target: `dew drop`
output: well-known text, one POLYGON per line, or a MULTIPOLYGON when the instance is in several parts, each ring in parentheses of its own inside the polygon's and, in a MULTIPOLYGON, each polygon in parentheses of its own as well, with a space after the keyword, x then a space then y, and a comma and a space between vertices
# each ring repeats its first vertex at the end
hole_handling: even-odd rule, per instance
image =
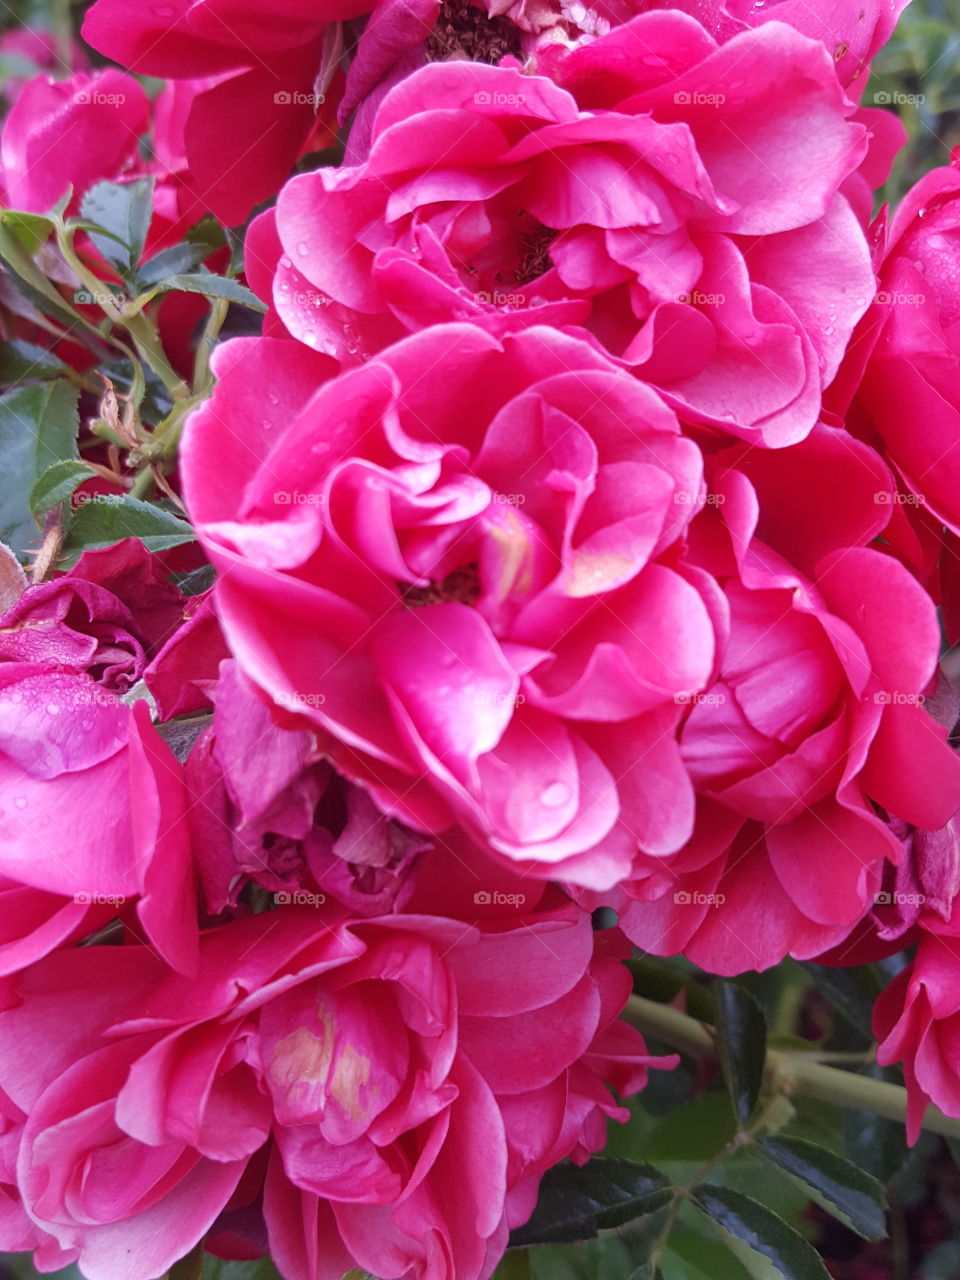
POLYGON ((316 332, 307 330, 309 331, 304 332, 301 339, 308 345, 316 347, 318 343, 318 338, 316 332))
POLYGON ((55 703, 49 703, 46 707, 47 714, 52 715, 56 715, 60 713, 61 709, 60 705, 55 703))
POLYGON ((26 808, 28 802, 26 797, 22 796, 15 797, 15 805, 17 809, 22 810, 26 808))
POLYGON ((290 269, 292 265, 291 259, 285 255, 280 258, 279 262, 279 266, 284 269, 290 269))
POLYGON ((272 405, 278 405, 280 401, 279 395, 274 392, 268 393, 268 402, 272 405))
POLYGON ((299 241, 296 247, 297 254, 302 257, 307 256, 309 249, 306 241, 299 241))
POLYGON ((548 808, 558 808, 567 803, 570 795, 569 787, 561 782, 555 782, 546 788, 541 795, 540 799, 542 804, 548 808))

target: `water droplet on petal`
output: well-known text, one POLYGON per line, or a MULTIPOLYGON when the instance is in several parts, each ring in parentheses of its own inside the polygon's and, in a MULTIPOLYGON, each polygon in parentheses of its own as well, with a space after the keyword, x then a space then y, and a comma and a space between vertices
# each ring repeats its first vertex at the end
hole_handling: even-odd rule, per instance
POLYGON ((317 346, 318 342, 318 338, 316 333, 308 330, 302 334, 302 340, 307 344, 313 346, 317 346))
POLYGON ((306 241, 299 241, 296 247, 296 250, 299 256, 303 257, 307 256, 309 249, 306 241))
POLYGON ((279 266, 284 269, 289 269, 292 265, 291 259, 285 255, 280 258, 279 262, 279 266))
POLYGON ((22 810, 26 808, 28 802, 26 797, 22 796, 15 797, 15 805, 17 809, 22 810))
POLYGON ((46 707, 47 714, 52 715, 56 715, 60 713, 61 707, 55 703, 49 703, 46 707))
POLYGON ((555 782, 546 788, 541 795, 540 799, 542 804, 548 808, 559 808, 568 802, 570 794, 569 787, 561 782, 555 782))

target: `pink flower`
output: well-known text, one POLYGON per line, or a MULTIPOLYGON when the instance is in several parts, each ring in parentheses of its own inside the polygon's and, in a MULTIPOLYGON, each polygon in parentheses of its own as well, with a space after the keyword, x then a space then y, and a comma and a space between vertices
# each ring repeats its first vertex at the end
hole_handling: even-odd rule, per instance
POLYGON ((606 888, 628 873, 638 846, 657 857, 677 851, 690 835, 694 794, 673 733, 684 706, 676 698, 705 685, 714 663, 713 590, 706 576, 678 564, 678 550, 704 494, 700 452, 657 396, 584 342, 543 327, 496 339, 473 325, 435 326, 332 381, 333 362, 298 343, 268 339, 236 340, 216 352, 217 391, 188 423, 182 456, 186 494, 202 541, 222 575, 216 591, 221 624, 238 664, 277 706, 299 709, 338 771, 367 788, 383 811, 420 830, 438 831, 458 822, 484 847, 539 874, 606 888))
POLYGON ((370 157, 360 166, 321 170, 292 179, 252 235, 252 279, 293 335, 350 363, 403 333, 440 320, 473 320, 497 332, 526 323, 582 324, 687 415, 752 440, 777 446, 801 439, 811 429, 851 332, 873 295, 874 283, 864 232, 839 189, 866 154, 866 131, 848 119, 851 112, 823 47, 777 22, 742 34, 721 47, 693 20, 675 12, 648 13, 567 55, 555 70, 563 86, 512 69, 465 62, 436 63, 417 71, 392 90, 379 109, 370 157), (280 260, 271 280, 262 264, 280 260))
POLYGON ((0 884, 0 972, 14 972, 58 946, 78 941, 122 913, 135 932, 141 928, 170 962, 186 970, 195 961, 196 939, 193 868, 186 826, 186 796, 180 768, 151 725, 145 702, 127 706, 119 699, 143 674, 147 659, 181 618, 181 597, 140 542, 129 539, 102 551, 85 553, 73 570, 53 581, 13 591, 0 621, 0 884))
POLYGON ((271 892, 277 901, 337 899, 356 915, 378 915, 402 906, 413 890, 412 874, 417 855, 429 846, 423 837, 380 813, 366 792, 338 778, 320 757, 314 732, 281 728, 272 722, 271 711, 237 669, 234 661, 223 663, 215 692, 216 710, 214 721, 199 738, 186 760, 186 775, 192 799, 190 815, 201 880, 209 912, 216 916, 236 903, 249 884, 271 892))
POLYGON ((47 212, 73 187, 71 212, 75 212, 85 191, 100 180, 120 178, 138 167, 138 143, 149 124, 149 103, 142 86, 132 77, 110 68, 96 73, 79 72, 60 82, 47 75, 32 80, 23 90, 3 124, 0 140, 0 185, 9 206, 33 212, 47 212))
POLYGON ((180 768, 151 725, 145 702, 130 707, 87 676, 58 665, 6 661, 0 664, 0 790, 4 798, 0 815, 0 888, 5 904, 0 965, 8 973, 54 947, 84 935, 136 903, 136 919, 170 964, 190 968, 196 943, 193 872, 185 819, 185 796, 180 768))
POLYGON ((878 1040, 877 1061, 882 1065, 902 1062, 908 1097, 907 1134, 911 1144, 918 1139, 926 1106, 932 1102, 948 1116, 960 1117, 960 959, 955 936, 923 933, 914 959, 880 995, 874 1008, 873 1029, 878 1040))
POLYGON ((746 449, 726 450, 711 461, 712 489, 722 502, 699 518, 691 532, 690 558, 715 574, 723 593, 723 632, 715 679, 692 701, 680 734, 682 756, 698 791, 697 823, 691 843, 671 860, 639 857, 636 876, 612 898, 625 932, 640 946, 663 955, 679 951, 711 972, 725 974, 768 967, 788 954, 807 959, 841 942, 875 906, 889 868, 903 860, 903 846, 883 813, 931 831, 945 824, 960 803, 960 762, 946 742, 946 731, 923 706, 936 667, 939 633, 934 604, 897 560, 867 545, 883 527, 890 505, 875 498, 890 493, 890 481, 877 455, 839 430, 823 427, 793 449, 762 454, 746 449))
POLYGON ((230 226, 242 223, 255 204, 275 194, 309 140, 324 98, 324 40, 329 24, 364 10, 366 0, 284 0, 283 6, 251 5, 243 0, 181 0, 166 6, 131 7, 127 0, 99 0, 86 14, 82 35, 95 48, 132 71, 190 82, 167 92, 175 94, 188 172, 186 186, 190 195, 230 226))
MULTIPOLYGON (((847 414, 850 429, 867 438, 876 439, 902 479, 901 521, 912 526, 912 541, 923 537, 923 523, 944 523, 955 533, 960 532, 960 465, 956 445, 960 422, 960 395, 957 390, 960 355, 957 327, 960 310, 958 227, 960 223, 960 171, 953 165, 928 172, 904 197, 883 240, 878 289, 843 370, 830 407, 847 414)), ((905 558, 918 558, 905 538, 905 558)))
POLYGON ((350 1267, 429 1280, 486 1280, 504 1249, 508 1228, 529 1216, 542 1173, 568 1154, 580 1162, 604 1140, 604 1117, 624 1118, 606 1083, 629 1095, 644 1085, 648 1066, 671 1066, 677 1059, 650 1059, 638 1034, 616 1020, 631 985, 612 940, 591 930, 590 918, 554 890, 550 907, 482 928, 423 915, 352 922, 308 906, 250 917, 204 935, 199 979, 171 975, 146 948, 93 948, 43 960, 18 982, 18 1005, 0 1016, 0 1085, 25 1119, 18 1127, 17 1186, 27 1213, 94 1280, 145 1280, 161 1274, 210 1230, 212 1246, 245 1207, 257 1218, 260 1189, 271 1254, 288 1280, 337 1280, 350 1267), (70 1017, 82 992, 84 1018, 70 1017))
POLYGON ((52 662, 86 672, 105 688, 124 695, 144 675, 146 665, 183 621, 183 598, 167 578, 160 564, 138 539, 128 538, 105 549, 85 552, 73 569, 53 580, 28 588, 13 606, 0 615, 0 661, 52 662))

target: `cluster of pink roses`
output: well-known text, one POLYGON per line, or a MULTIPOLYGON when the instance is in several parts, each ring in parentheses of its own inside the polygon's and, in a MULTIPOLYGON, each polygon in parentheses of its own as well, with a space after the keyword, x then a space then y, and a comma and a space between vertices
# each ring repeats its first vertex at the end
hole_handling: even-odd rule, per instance
POLYGON ((245 277, 269 308, 261 335, 227 340, 213 354, 216 390, 189 418, 179 460, 185 500, 217 585, 198 597, 180 594, 163 559, 127 539, 37 586, 0 558, 0 1248, 31 1249, 46 1270, 75 1261, 90 1280, 156 1280, 199 1242, 226 1259, 271 1255, 287 1280, 337 1280, 354 1266, 386 1280, 488 1280, 552 1164, 596 1152, 651 1066, 668 1067, 620 1017, 630 991, 629 943, 728 976, 792 957, 842 963, 921 938, 918 955, 876 1009, 883 1061, 906 1060, 916 1129, 927 1099, 960 1116, 959 768, 951 740, 960 702, 938 670, 940 602, 949 643, 959 640, 960 436, 960 175, 952 165, 926 175, 890 220, 868 221, 901 136, 893 116, 857 105, 872 56, 889 35, 899 6, 876 3, 571 3, 567 0, 322 0, 176 0, 160 6, 96 0, 83 27, 87 43, 124 66, 21 84, 0 139, 0 183, 7 203, 35 213, 104 179, 156 178, 152 249, 171 244, 205 212, 235 226, 276 196, 245 230, 245 277), (345 162, 289 176, 300 159, 334 144, 338 124, 351 123, 345 162), (153 101, 133 74, 168 77, 153 101), (617 928, 593 928, 597 907, 617 912, 617 928))

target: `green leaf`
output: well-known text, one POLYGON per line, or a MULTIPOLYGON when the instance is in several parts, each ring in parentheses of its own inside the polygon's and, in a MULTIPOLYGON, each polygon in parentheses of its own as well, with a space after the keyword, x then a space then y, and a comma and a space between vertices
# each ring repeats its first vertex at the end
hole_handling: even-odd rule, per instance
POLYGON ((804 1185, 819 1204, 862 1237, 871 1240, 883 1239, 886 1234, 884 1193, 880 1183, 849 1161, 809 1141, 780 1135, 761 1137, 757 1145, 772 1162, 804 1185))
POLYGON ((39 345, 20 339, 12 339, 0 345, 0 383, 7 384, 44 381, 62 377, 67 371, 67 367, 54 353, 39 345))
POLYGON ((208 219, 200 223, 190 231, 183 242, 163 250, 149 259, 137 272, 137 282, 142 287, 162 283, 174 275, 191 272, 209 256, 226 243, 223 231, 218 224, 208 219))
POLYGON ((704 1184, 693 1192, 692 1199, 697 1208, 733 1238, 741 1241, 772 1264, 776 1272, 786 1280, 829 1280, 829 1275, 816 1251, 794 1228, 753 1198, 727 1188, 704 1184))
POLYGON ((29 504, 29 496, 38 478, 57 461, 75 457, 78 427, 77 391, 65 380, 18 389, 0 397, 0 454, 3 458, 5 484, 0 491, 0 539, 19 553, 36 540, 38 533, 29 504))
POLYGON ((528 1250, 511 1250, 504 1256, 491 1280, 532 1280, 531 1258, 528 1250))
POLYGON ((874 1001, 884 984, 871 966, 857 966, 848 968, 823 966, 803 961, 803 966, 812 977, 819 992, 841 1016, 847 1024, 869 1044, 873 1040, 871 1020, 874 1001))
POLYGON ((81 214, 101 230, 89 230, 90 238, 104 257, 126 277, 134 271, 143 251, 152 216, 154 178, 140 178, 130 183, 100 182, 86 192, 81 203, 81 214))
POLYGON ((176 579, 175 583, 182 595, 190 597, 202 594, 215 584, 216 578, 216 571, 212 565, 207 564, 189 572, 176 579))
POLYGON ((511 1247, 519 1247, 537 1244, 574 1242, 592 1238, 601 1230, 621 1226, 643 1215, 655 1212, 671 1201, 673 1193, 667 1179, 654 1167, 625 1160, 595 1159, 580 1167, 570 1164, 556 1166, 546 1174, 541 1184, 537 1206, 530 1220, 511 1234, 511 1247))
POLYGON ((105 548, 126 537, 136 537, 151 551, 166 550, 193 540, 195 535, 190 525, 160 507, 126 495, 98 494, 76 510, 71 524, 65 548, 69 562, 74 562, 84 550, 105 548))
POLYGON ((38 251, 47 240, 53 231, 53 223, 49 217, 17 210, 3 209, 0 213, 0 221, 6 225, 28 254, 32 255, 38 251))
POLYGON ((36 264, 24 244, 4 218, 5 211, 0 211, 0 257, 8 266, 20 291, 40 310, 72 328, 82 324, 82 320, 64 299, 36 264))
POLYGON ((70 459, 55 463, 46 469, 33 485, 28 500, 30 511, 38 520, 45 512, 67 500, 81 483, 91 478, 93 474, 86 464, 70 459))
POLYGON ((690 1205, 685 1205, 673 1227, 660 1259, 660 1264, 665 1280, 752 1280, 751 1274, 730 1250, 731 1238, 727 1236, 721 1243, 713 1224, 705 1220, 699 1212, 690 1205))
POLYGON ((245 306, 257 312, 264 313, 268 310, 267 306, 247 287, 232 279, 207 272, 201 272, 192 274, 177 274, 169 277, 164 283, 163 288, 198 293, 209 297, 220 298, 245 306))
POLYGON ((745 1127, 753 1113, 762 1086, 766 1052, 766 1020, 759 1004, 744 988, 732 982, 717 980, 714 985, 716 1007, 717 1049, 721 1067, 738 1124, 745 1127))

